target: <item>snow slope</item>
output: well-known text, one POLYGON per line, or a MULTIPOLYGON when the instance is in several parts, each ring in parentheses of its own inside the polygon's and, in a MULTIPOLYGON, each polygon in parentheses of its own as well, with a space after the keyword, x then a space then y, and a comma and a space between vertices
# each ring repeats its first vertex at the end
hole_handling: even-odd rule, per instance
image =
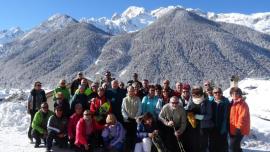
MULTIPOLYGON (((23 152, 43 152, 45 148, 33 148, 34 145, 29 143, 27 136, 27 131, 30 119, 28 114, 26 112, 26 101, 27 95, 29 91, 24 92, 20 90, 13 90, 9 91, 1 89, 0 92, 0 99, 5 99, 0 102, 0 151, 5 148, 5 152, 12 152, 16 151, 23 152)), ((270 78, 266 79, 245 79, 240 82, 239 86, 246 94, 246 100, 249 106, 251 115, 251 134, 243 140, 242 146, 245 152, 256 152, 269 151, 270 147, 270 101, 269 103, 270 95, 270 78)), ((229 93, 229 89, 228 88, 224 93, 227 97, 229 93)), ((58 152, 62 151, 58 149, 54 150, 58 152)), ((69 150, 61 150, 67 152, 69 150)))
POLYGON ((10 42, 14 40, 18 37, 24 34, 24 30, 23 32, 19 27, 13 27, 15 28, 11 28, 6 30, 0 30, 0 47, 4 44, 10 42))

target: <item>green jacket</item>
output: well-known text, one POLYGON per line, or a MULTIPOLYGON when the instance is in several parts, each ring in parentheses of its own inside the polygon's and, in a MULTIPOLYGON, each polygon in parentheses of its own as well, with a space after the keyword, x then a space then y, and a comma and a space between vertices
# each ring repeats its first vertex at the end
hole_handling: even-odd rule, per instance
POLYGON ((33 119, 32 126, 33 129, 37 130, 40 134, 44 134, 45 131, 47 131, 47 123, 50 116, 54 114, 53 112, 49 110, 46 116, 44 117, 42 112, 40 109, 35 115, 33 119))
POLYGON ((55 102, 56 98, 56 94, 59 92, 62 92, 64 94, 65 100, 66 98, 69 102, 70 98, 70 94, 69 89, 68 90, 65 86, 65 88, 58 87, 54 89, 53 95, 53 99, 55 102))
MULTIPOLYGON (((88 88, 86 88, 84 94, 87 96, 91 95, 93 93, 92 89, 88 88)), ((79 89, 77 89, 75 93, 75 94, 79 94, 79 89)))

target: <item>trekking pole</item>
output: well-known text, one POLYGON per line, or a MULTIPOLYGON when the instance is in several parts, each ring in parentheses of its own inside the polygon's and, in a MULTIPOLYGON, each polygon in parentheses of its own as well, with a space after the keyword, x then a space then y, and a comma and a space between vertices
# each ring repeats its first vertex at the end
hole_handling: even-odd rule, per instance
MULTIPOLYGON (((180 141, 178 137, 176 137, 177 141, 179 147, 181 152, 185 152, 184 148, 181 141, 180 141)), ((174 132, 176 132, 176 130, 175 126, 173 126, 174 132)))

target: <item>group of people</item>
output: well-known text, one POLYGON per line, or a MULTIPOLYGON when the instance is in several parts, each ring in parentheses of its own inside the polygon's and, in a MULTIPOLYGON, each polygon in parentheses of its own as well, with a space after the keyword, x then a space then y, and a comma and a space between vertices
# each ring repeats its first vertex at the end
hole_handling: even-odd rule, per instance
POLYGON ((45 92, 42 88, 42 84, 38 81, 34 83, 34 87, 30 93, 28 100, 28 112, 31 117, 31 122, 28 133, 28 136, 31 141, 35 140, 35 148, 40 147, 42 139, 47 151, 51 151, 53 145, 62 148, 70 148, 76 151, 92 151, 97 148, 113 151, 126 152, 134 151, 135 152, 202 152, 241 152, 241 141, 244 136, 249 134, 250 130, 250 116, 248 106, 244 99, 241 89, 237 87, 231 87, 230 94, 232 101, 223 96, 222 88, 213 86, 208 80, 201 86, 191 86, 186 83, 176 82, 174 91, 171 87, 169 80, 164 80, 163 85, 157 84, 153 85, 147 80, 139 81, 137 72, 133 74, 133 79, 127 82, 127 85, 112 78, 111 74, 108 70, 100 83, 94 82, 90 84, 88 80, 84 78, 83 73, 79 72, 76 79, 72 82, 69 89, 65 80, 60 80, 58 87, 54 89, 53 93, 54 111, 50 111, 45 92))

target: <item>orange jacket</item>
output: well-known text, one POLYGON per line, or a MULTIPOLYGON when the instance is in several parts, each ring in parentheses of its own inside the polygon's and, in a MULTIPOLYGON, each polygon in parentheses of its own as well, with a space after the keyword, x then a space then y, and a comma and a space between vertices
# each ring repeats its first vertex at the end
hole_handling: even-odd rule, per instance
POLYGON ((242 99, 239 100, 241 101, 233 101, 232 106, 231 104, 230 117, 230 133, 231 135, 235 135, 237 127, 239 129, 240 129, 242 135, 249 135, 250 131, 250 117, 249 108, 246 102, 242 99))

